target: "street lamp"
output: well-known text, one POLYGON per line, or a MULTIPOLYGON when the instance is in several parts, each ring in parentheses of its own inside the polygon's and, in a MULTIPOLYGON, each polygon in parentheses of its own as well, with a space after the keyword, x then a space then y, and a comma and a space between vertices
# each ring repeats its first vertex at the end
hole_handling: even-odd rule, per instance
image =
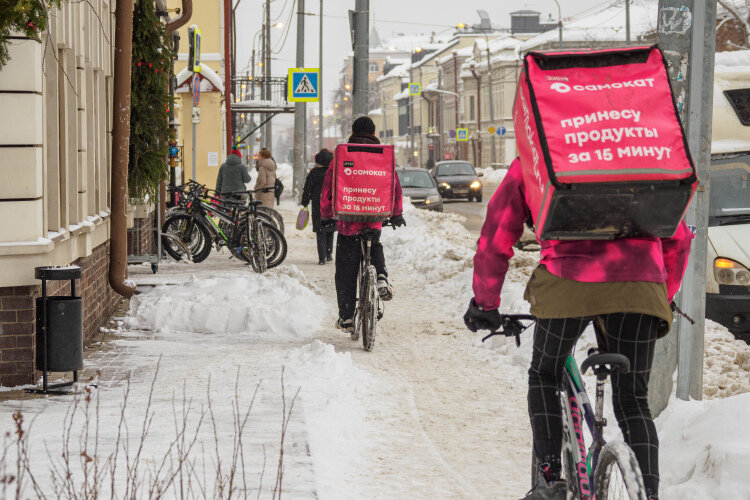
POLYGON ((559 3, 558 0, 554 0, 555 4, 557 5, 558 11, 558 19, 559 41, 559 48, 562 49, 563 47, 563 29, 562 25, 561 8, 559 3))

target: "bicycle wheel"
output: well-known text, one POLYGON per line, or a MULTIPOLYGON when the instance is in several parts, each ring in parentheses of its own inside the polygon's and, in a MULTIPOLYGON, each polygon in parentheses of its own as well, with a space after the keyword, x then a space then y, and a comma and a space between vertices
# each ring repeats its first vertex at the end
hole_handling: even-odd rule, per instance
POLYGON ((267 240, 265 234, 267 227, 262 220, 254 219, 252 226, 251 248, 252 250, 251 265, 256 272, 262 274, 268 269, 267 252, 267 240))
POLYGON ((267 267, 270 269, 278 266, 284 261, 287 255, 287 242, 280 230, 273 226, 269 226, 264 223, 266 245, 267 267))
POLYGON ((276 210, 270 207, 258 206, 257 208, 258 212, 268 216, 273 221, 273 225, 283 234, 285 233, 285 230, 283 218, 280 213, 276 210))
POLYGON ((376 272, 374 266, 368 266, 365 280, 364 281, 364 288, 361 295, 362 299, 361 316, 361 334, 364 350, 370 352, 373 348, 377 330, 378 314, 378 304, 379 296, 376 289, 376 272))
POLYGON ((640 469, 632 449, 624 441, 615 441, 606 443, 600 453, 594 476, 595 491, 597 500, 646 500, 646 493, 640 469))
POLYGON ((182 213, 173 213, 167 219, 162 227, 162 242, 164 249, 170 257, 178 261, 188 257, 185 250, 189 252, 193 262, 200 262, 206 259, 211 251, 211 237, 209 231, 201 224, 197 222, 190 215, 182 213))

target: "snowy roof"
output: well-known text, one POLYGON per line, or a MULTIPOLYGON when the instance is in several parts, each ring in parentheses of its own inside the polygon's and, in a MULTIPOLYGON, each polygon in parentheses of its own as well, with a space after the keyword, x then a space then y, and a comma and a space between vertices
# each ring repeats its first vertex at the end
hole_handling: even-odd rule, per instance
MULTIPOLYGON (((222 92, 224 88, 222 80, 214 70, 204 63, 201 63, 199 76, 200 80, 200 88, 201 92, 217 91, 222 92)), ((177 92, 188 92, 189 88, 182 86, 192 78, 192 72, 185 68, 176 75, 177 85, 177 92)))
MULTIPOLYGON (((569 42, 591 42, 593 46, 597 42, 625 42, 626 37, 625 26, 625 0, 614 0, 604 6, 590 10, 569 20, 563 20, 563 40, 569 42)), ((658 4, 657 0, 630 0, 631 34, 631 39, 636 40, 641 36, 656 31, 658 4)), ((559 36, 558 30, 551 30, 533 37, 522 44, 518 49, 522 52, 532 50, 551 42, 557 41, 559 36)))
POLYGON ((393 97, 393 101, 397 101, 408 97, 409 96, 408 87, 407 87, 393 97))

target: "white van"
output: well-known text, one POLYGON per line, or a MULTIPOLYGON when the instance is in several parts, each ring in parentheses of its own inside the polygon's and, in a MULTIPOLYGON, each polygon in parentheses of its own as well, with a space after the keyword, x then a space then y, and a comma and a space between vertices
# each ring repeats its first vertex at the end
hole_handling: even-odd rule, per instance
POLYGON ((716 54, 713 118, 712 154, 710 177, 709 228, 706 310, 706 317, 724 325, 737 337, 750 343, 750 125, 750 50, 716 54))

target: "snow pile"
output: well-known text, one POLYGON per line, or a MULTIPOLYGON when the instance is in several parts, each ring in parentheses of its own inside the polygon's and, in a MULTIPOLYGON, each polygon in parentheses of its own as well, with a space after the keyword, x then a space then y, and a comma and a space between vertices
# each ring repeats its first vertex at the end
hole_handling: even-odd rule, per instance
POLYGON ((458 215, 417 209, 412 204, 404 204, 404 217, 408 226, 395 231, 387 227, 383 229, 381 239, 384 245, 387 263, 408 269, 428 282, 434 282, 452 277, 464 270, 472 267, 475 239, 461 224, 463 217, 458 215))
POLYGON ((500 184, 504 178, 507 173, 507 169, 503 168, 499 169, 489 168, 477 168, 476 171, 483 174, 481 181, 486 184, 500 184))
POLYGON ((750 392, 750 347, 745 342, 738 340, 724 327, 710 320, 706 320, 705 337, 704 378, 703 393, 707 399, 722 398, 750 392))
POLYGON ((664 500, 702 500, 712 498, 738 500, 750 498, 750 483, 747 478, 747 464, 750 460, 750 429, 747 425, 747 411, 750 406, 750 393, 727 398, 704 401, 691 401, 671 400, 669 405, 656 421, 661 445, 660 452, 661 496, 664 500))
POLYGON ((125 323, 127 328, 167 333, 171 331, 219 334, 246 334, 254 338, 289 339, 310 337, 317 329, 327 310, 326 302, 305 284, 305 276, 295 266, 284 266, 261 275, 248 273, 243 275, 229 274, 207 279, 193 279, 179 287, 161 286, 131 301, 131 312, 125 323))
POLYGON ((299 397, 301 401, 314 465, 318 496, 324 498, 351 498, 359 496, 353 492, 357 484, 346 484, 347 478, 353 477, 362 446, 363 424, 366 418, 360 399, 369 382, 364 372, 353 365, 350 352, 336 353, 333 346, 316 340, 289 353, 286 366, 293 384, 300 387, 299 397))

